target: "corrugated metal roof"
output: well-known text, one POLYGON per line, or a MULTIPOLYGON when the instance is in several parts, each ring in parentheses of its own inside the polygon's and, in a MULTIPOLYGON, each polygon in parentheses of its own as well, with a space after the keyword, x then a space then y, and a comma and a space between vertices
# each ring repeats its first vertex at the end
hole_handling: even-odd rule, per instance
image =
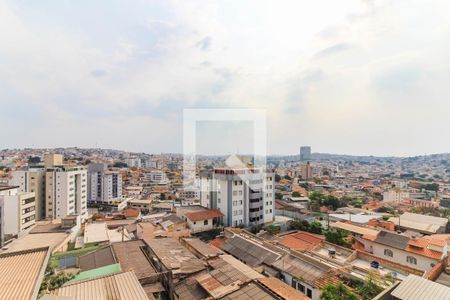
POLYGON ((265 263, 270 265, 280 257, 279 254, 272 251, 265 247, 238 235, 236 235, 228 239, 221 245, 222 249, 243 261, 247 264, 251 266, 256 266, 265 263))
POLYGON ((48 255, 49 247, 41 248, 8 253, 0 255, 0 299, 35 299, 41 283, 43 273, 46 267, 46 263, 48 259, 48 255))
POLYGON ((404 300, 418 300, 429 299, 450 300, 450 288, 445 286, 426 279, 420 277, 415 275, 411 274, 391 292, 391 295, 399 299, 404 300))
POLYGON ((92 279, 117 273, 121 272, 121 268, 119 263, 115 263, 117 264, 113 264, 86 271, 81 272, 68 282, 65 284, 69 284, 83 280, 92 279))
POLYGON ((144 290, 140 284, 134 272, 124 272, 91 280, 74 283, 52 291, 52 294, 59 296, 70 296, 75 300, 88 300, 92 299, 105 300, 113 299, 130 300, 149 300, 144 290))
POLYGON ((328 271, 321 268, 305 260, 299 258, 292 255, 286 255, 286 256, 272 264, 272 266, 295 277, 303 278, 306 283, 313 285, 315 281, 328 271))

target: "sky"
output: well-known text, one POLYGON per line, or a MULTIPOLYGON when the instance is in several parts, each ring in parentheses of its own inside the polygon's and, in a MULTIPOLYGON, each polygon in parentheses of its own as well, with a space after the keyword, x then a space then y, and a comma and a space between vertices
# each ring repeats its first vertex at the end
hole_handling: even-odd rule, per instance
MULTIPOLYGON (((300 145, 311 145, 313 152, 367 155, 403 156, 450 152, 450 0, 364 0, 220 1, 170 0, 46 1, 0 0, 0 109, 1 115, 0 148, 43 147, 98 147, 150 153, 181 152, 183 148, 183 110, 189 108, 265 108, 267 117, 267 154, 298 154, 300 145)), ((196 142, 207 153, 228 153, 249 147, 245 137, 251 135, 251 125, 244 121, 242 130, 226 121, 197 126, 204 133, 202 142, 196 142)))

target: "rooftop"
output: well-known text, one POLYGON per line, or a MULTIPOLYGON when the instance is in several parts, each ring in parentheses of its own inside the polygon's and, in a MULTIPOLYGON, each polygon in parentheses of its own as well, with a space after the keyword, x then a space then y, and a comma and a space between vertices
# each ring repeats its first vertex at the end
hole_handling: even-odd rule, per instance
POLYGON ((171 238, 160 238, 158 239, 144 239, 144 242, 148 245, 158 258, 165 267, 170 270, 175 274, 182 273, 194 273, 206 268, 203 262, 197 258, 189 251, 177 241, 171 238))
POLYGON ((317 265, 295 256, 291 255, 287 255, 282 258, 271 265, 278 269, 292 275, 296 277, 300 277, 304 279, 307 284, 312 284, 329 270, 330 268, 326 269, 317 265))
POLYGON ((213 210, 199 211, 185 213, 186 218, 187 218, 192 221, 197 221, 206 220, 210 219, 217 218, 224 216, 218 209, 211 209, 213 210))
POLYGON ((408 244, 409 240, 409 238, 405 236, 395 233, 387 231, 380 231, 375 240, 375 242, 395 248, 404 250, 408 244))
POLYGON ((8 248, 1 253, 5 253, 19 251, 36 248, 49 247, 52 252, 66 242, 69 235, 67 233, 59 232, 53 233, 47 233, 27 234, 21 237, 9 244, 3 248, 8 248))
POLYGON ((95 251, 84 255, 79 257, 79 266, 82 271, 85 271, 98 268, 104 266, 110 265, 116 263, 115 259, 110 246, 106 246, 95 251))
POLYGON ((90 280, 73 283, 64 286, 51 292, 53 295, 60 296, 69 296, 69 299, 77 300, 92 299, 110 299, 133 300, 148 300, 148 297, 133 272, 124 272, 90 280))
POLYGON ((0 254, 0 299, 36 299, 38 294, 40 285, 47 265, 49 248, 45 246, 45 248, 32 249, 23 251, 0 254))
POLYGON ((368 235, 375 236, 377 235, 379 231, 377 230, 372 229, 355 225, 349 223, 341 222, 337 222, 329 225, 332 227, 339 228, 344 230, 362 235, 368 235))
POLYGON ((400 300, 418 300, 429 299, 450 300, 450 288, 446 286, 434 282, 415 275, 410 274, 407 278, 398 285, 390 294, 400 300))
POLYGON ((280 240, 280 243, 290 249, 302 251, 310 250, 323 242, 324 238, 317 236, 304 232, 299 232, 293 234, 282 236, 280 240))
POLYGON ((222 249, 243 261, 247 264, 251 266, 256 266, 262 264, 262 263, 271 264, 275 261, 280 258, 281 255, 249 239, 247 239, 238 235, 234 235, 234 236, 225 240, 221 245, 222 249))
POLYGON ((307 300, 311 299, 307 297, 304 294, 290 286, 278 279, 273 277, 266 277, 258 279, 258 282, 271 291, 276 294, 283 299, 288 300, 307 300))
POLYGON ((243 287, 219 299, 228 300, 241 300, 248 299, 261 300, 265 300, 278 299, 275 297, 267 291, 261 286, 255 283, 251 282, 243 287))
POLYGON ((145 243, 141 240, 134 240, 130 241, 122 242, 112 244, 112 248, 117 260, 120 264, 123 271, 134 271, 139 281, 140 280, 151 276, 156 273, 152 265, 148 260, 146 254, 145 256, 143 248, 145 247, 145 243))
POLYGON ((341 220, 345 221, 349 221, 353 223, 366 224, 372 219, 381 219, 382 217, 381 215, 355 214, 343 213, 345 214, 329 214, 330 217, 341 220))

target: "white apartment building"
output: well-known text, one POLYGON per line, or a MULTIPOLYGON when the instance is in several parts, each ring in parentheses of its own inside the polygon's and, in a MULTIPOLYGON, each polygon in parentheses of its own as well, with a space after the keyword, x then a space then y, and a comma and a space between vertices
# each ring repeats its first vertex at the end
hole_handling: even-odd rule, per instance
POLYGON ((274 217, 274 174, 265 172, 260 168, 230 168, 217 168, 206 174, 200 175, 200 201, 202 206, 214 209, 218 209, 224 214, 223 221, 225 226, 252 226, 272 222, 274 217))
POLYGON ((162 185, 170 183, 165 173, 161 171, 153 171, 149 173, 147 173, 144 175, 147 180, 149 180, 154 183, 162 185))
POLYGON ((383 201, 386 202, 401 202, 401 201, 410 197, 410 193, 407 191, 397 189, 393 189, 391 190, 385 191, 383 194, 383 201))
POLYGON ((0 187, 0 246, 4 246, 5 236, 9 238, 19 236, 24 232, 30 229, 34 226, 36 217, 35 216, 35 194, 32 192, 19 192, 18 187, 11 187, 0 187))
POLYGON ((130 158, 125 159, 125 163, 127 164, 129 168, 135 167, 138 168, 142 168, 141 159, 137 157, 132 157, 130 158))
POLYGON ((107 164, 90 164, 88 172, 88 200, 92 202, 103 203, 111 203, 115 201, 122 201, 122 177, 120 172, 108 170, 107 164))
POLYGON ((37 220, 44 219, 59 219, 66 216, 75 214, 79 215, 82 221, 87 220, 87 172, 84 167, 63 165, 63 160, 62 155, 56 154, 47 154, 44 156, 45 166, 37 168, 29 168, 26 170, 20 170, 12 172, 12 179, 9 184, 18 186, 20 192, 34 192, 36 196, 36 200, 37 220))

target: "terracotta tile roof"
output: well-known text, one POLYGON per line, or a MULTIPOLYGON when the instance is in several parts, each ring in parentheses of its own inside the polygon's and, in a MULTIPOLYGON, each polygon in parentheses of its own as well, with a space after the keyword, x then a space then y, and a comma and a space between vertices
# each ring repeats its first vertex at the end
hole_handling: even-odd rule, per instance
POLYGON ((316 288, 321 289, 325 288, 327 285, 332 284, 336 284, 340 282, 340 279, 334 270, 330 270, 317 279, 313 282, 313 286, 316 288))
POLYGON ((424 256, 435 259, 439 259, 442 257, 442 253, 437 251, 432 250, 425 247, 426 248, 420 248, 408 245, 405 250, 409 252, 424 256))
POLYGON ((283 236, 280 241, 281 244, 291 249, 302 251, 310 250, 311 249, 320 244, 324 239, 324 238, 303 232, 298 232, 298 233, 290 235, 283 236))
POLYGON ((215 239, 208 243, 208 245, 215 247, 219 249, 223 250, 221 246, 221 244, 227 239, 223 238, 215 238, 215 239))
POLYGON ((408 243, 409 247, 410 246, 421 248, 424 248, 428 246, 429 243, 430 242, 425 239, 417 238, 419 239, 410 239, 408 243))
POLYGON ((308 300, 310 299, 299 291, 290 286, 278 279, 273 277, 264 277, 266 278, 262 278, 258 279, 258 282, 285 300, 308 300))
POLYGON ((211 209, 213 210, 209 210, 190 212, 185 214, 185 215, 189 220, 193 221, 197 221, 206 220, 210 219, 225 216, 217 209, 211 209))

